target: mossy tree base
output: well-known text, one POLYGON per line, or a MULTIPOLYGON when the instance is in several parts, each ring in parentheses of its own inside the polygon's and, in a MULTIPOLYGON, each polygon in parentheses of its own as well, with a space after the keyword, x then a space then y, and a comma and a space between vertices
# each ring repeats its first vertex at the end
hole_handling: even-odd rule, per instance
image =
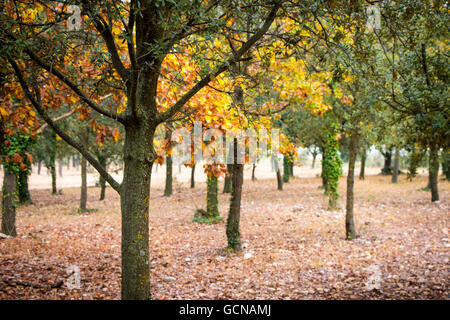
POLYGON ((205 224, 215 224, 223 221, 223 218, 219 216, 211 216, 207 215, 206 211, 202 209, 197 209, 195 212, 193 222, 205 224))

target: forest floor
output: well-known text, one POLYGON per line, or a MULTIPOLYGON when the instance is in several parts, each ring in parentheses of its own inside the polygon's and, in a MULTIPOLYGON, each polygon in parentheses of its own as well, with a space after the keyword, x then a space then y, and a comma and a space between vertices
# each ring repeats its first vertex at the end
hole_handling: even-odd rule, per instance
MULTIPOLYGON (((245 181, 241 214, 241 231, 244 250, 241 254, 227 254, 224 249, 226 245, 225 222, 210 225, 192 223, 194 211, 205 204, 205 183, 198 183, 192 191, 185 183, 176 185, 172 198, 161 197, 162 187, 152 188, 150 219, 150 259, 152 295, 154 299, 437 299, 450 299, 449 277, 450 237, 448 233, 450 205, 450 182, 439 181, 441 202, 431 204, 429 192, 419 190, 427 184, 427 176, 420 176, 410 183, 402 174, 399 184, 390 184, 390 177, 372 175, 361 181, 355 181, 355 215, 357 230, 360 237, 352 241, 344 240, 345 210, 328 212, 319 178, 295 178, 281 191, 276 191, 276 180, 245 181)), ((119 196, 108 187, 105 201, 98 201, 99 189, 92 187, 89 191, 88 206, 96 211, 78 214, 79 188, 63 189, 62 195, 50 196, 48 190, 31 190, 33 204, 19 207, 17 217, 17 238, 0 239, 0 299, 120 299, 120 209, 119 196), (81 289, 70 289, 67 285, 69 267, 75 265, 80 269, 81 289)), ((229 195, 220 194, 220 212, 225 221, 229 203, 229 195)), ((345 208, 345 177, 339 185, 341 207, 345 208)))

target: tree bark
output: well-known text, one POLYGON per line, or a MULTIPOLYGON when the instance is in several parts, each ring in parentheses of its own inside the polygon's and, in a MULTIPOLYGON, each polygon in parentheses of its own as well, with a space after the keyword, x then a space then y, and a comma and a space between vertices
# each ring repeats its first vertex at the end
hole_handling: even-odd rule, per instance
POLYGON ((166 176, 165 185, 164 196, 171 196, 173 192, 172 184, 173 180, 172 169, 173 165, 172 160, 172 156, 170 155, 166 155, 166 176))
MULTIPOLYGON (((84 156, 81 159, 81 189, 80 202, 80 206, 79 211, 83 212, 87 210, 87 161, 84 156)), ((88 148, 88 127, 86 126, 87 127, 81 128, 81 136, 82 142, 84 147, 88 148)))
POLYGON ((367 152, 365 149, 362 151, 361 158, 361 164, 359 178, 360 180, 364 180, 365 178, 365 168, 366 162, 367 152))
POLYGON ((10 172, 6 169, 4 169, 4 174, 2 196, 2 215, 1 232, 7 235, 15 237, 17 235, 16 230, 15 222, 16 216, 15 201, 15 197, 17 178, 15 174, 10 172))
POLYGON ((397 183, 398 181, 399 170, 400 156, 399 148, 397 147, 395 147, 394 160, 394 164, 392 178, 392 183, 397 183))
POLYGON ((279 190, 283 190, 283 179, 279 168, 278 159, 274 156, 272 154, 272 161, 275 172, 276 170, 277 182, 277 189, 279 190))
MULTIPOLYGON (((166 156, 166 176, 165 185, 164 196, 171 196, 173 193, 172 185, 173 179, 173 161, 171 153, 171 150, 168 150, 166 156)), ((166 129, 166 139, 170 140, 171 136, 171 131, 169 126, 167 124, 166 129)))
POLYGON ((233 165, 231 164, 227 164, 227 170, 229 175, 224 178, 224 184, 223 193, 231 193, 232 189, 232 183, 231 179, 233 165))
POLYGON ((289 179, 291 174, 290 167, 290 162, 287 156, 285 154, 283 157, 283 183, 289 183, 289 179))
POLYGON ((438 147, 435 143, 430 149, 430 165, 429 178, 431 186, 431 200, 432 202, 439 201, 438 182, 439 161, 438 152, 438 147))
POLYGON ((19 203, 23 204, 24 203, 31 202, 31 200, 28 183, 28 179, 30 172, 27 170, 20 170, 18 174, 17 175, 17 189, 18 193, 19 203))
POLYGON ((57 147, 56 133, 52 130, 50 137, 49 155, 49 163, 47 167, 49 169, 51 177, 52 185, 52 195, 53 195, 57 194, 56 179, 56 145, 57 147))
POLYGON ((190 184, 190 188, 195 188, 195 164, 194 164, 191 169, 191 175, 190 184))
POLYGON ((384 157, 384 166, 382 169, 381 173, 384 175, 388 175, 392 174, 392 148, 388 149, 390 150, 386 150, 386 152, 382 153, 384 157))
POLYGON ((218 179, 213 174, 210 178, 209 174, 207 177, 207 200, 206 198, 207 206, 206 215, 211 218, 220 216, 218 206, 218 179))
POLYGON ((253 182, 254 181, 256 180, 255 171, 256 167, 256 163, 253 163, 252 170, 252 174, 251 178, 253 182))
MULTIPOLYGON (((100 189, 100 196, 99 200, 101 201, 105 199, 106 186, 106 182, 102 176, 100 175, 99 179, 100 189)), ((106 169, 107 166, 105 157, 99 157, 99 163, 106 169)))
POLYGON ((149 124, 142 124, 130 125, 126 128, 124 155, 124 176, 121 188, 122 237, 122 299, 127 300, 134 300, 151 299, 150 286, 149 253, 149 208, 151 173, 156 153, 153 147, 153 140, 155 128, 149 124))
POLYGON ((355 238, 356 234, 354 220, 354 178, 355 166, 357 151, 358 137, 354 134, 350 137, 349 146, 349 159, 347 179, 347 186, 346 209, 346 219, 345 223, 346 229, 346 240, 351 240, 355 238))
POLYGON ((39 176, 41 172, 41 168, 42 162, 41 161, 38 161, 37 166, 38 164, 38 167, 37 172, 39 176))
POLYGON ((232 166, 232 189, 230 203, 229 215, 228 215, 226 231, 228 242, 228 249, 235 251, 241 251, 240 228, 240 212, 242 192, 243 176, 243 164, 238 164, 237 161, 238 157, 237 154, 238 150, 237 145, 237 139, 235 138, 233 143, 234 153, 234 162, 232 166))
POLYGON ((321 151, 322 155, 321 168, 322 188, 327 195, 328 191, 328 177, 325 171, 326 171, 326 169, 324 163, 326 149, 322 147, 321 151))
POLYGON ((450 150, 444 148, 444 149, 441 156, 441 161, 443 173, 447 181, 450 181, 450 150))

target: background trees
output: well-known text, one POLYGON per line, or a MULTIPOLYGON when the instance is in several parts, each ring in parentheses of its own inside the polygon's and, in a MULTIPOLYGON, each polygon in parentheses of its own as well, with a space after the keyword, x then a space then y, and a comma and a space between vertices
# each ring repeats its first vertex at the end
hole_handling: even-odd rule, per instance
MULTIPOLYGON (((357 236, 353 210, 355 165, 358 153, 364 154, 375 143, 386 158, 383 174, 393 173, 393 182, 398 182, 400 148, 408 148, 412 154, 411 168, 428 150, 432 201, 438 201, 439 151, 444 164, 444 172, 448 173, 448 81, 447 6, 438 1, 419 3, 407 0, 381 3, 382 25, 367 33, 367 3, 363 1, 234 1, 115 1, 15 1, 3 5, 0 17, 0 55, 2 83, 12 84, 2 89, 1 125, 5 178, 4 204, 6 229, 13 233, 14 209, 12 174, 18 176, 19 195, 22 201, 28 201, 26 184, 32 158, 30 154, 31 146, 40 134, 34 149, 35 158, 45 163, 52 175, 52 193, 56 193, 56 160, 71 153, 60 144, 64 141, 82 155, 81 164, 82 185, 80 199, 80 211, 87 210, 87 161, 99 172, 103 200, 106 182, 120 195, 122 219, 122 298, 127 299, 150 299, 149 246, 149 196, 153 164, 165 157, 167 172, 165 195, 172 195, 172 127, 198 121, 207 129, 238 132, 250 128, 281 129, 280 152, 283 156, 284 183, 289 182, 296 153, 296 144, 311 148, 314 158, 319 149, 322 155, 322 179, 330 211, 338 208, 338 182, 342 172, 342 158, 348 159, 346 210, 346 237, 349 241, 357 236), (123 181, 118 183, 106 167, 116 160, 123 161, 123 181), (157 151, 155 137, 160 126, 165 126, 165 140, 157 151), (65 24, 74 18, 70 5, 77 5, 82 14, 74 26, 65 24), (38 118, 48 126, 39 129, 38 118)), ((239 225, 244 166, 238 160, 238 139, 234 137, 225 146, 233 161, 226 169, 214 160, 206 164, 207 183, 206 216, 217 218, 218 177, 226 175, 224 191, 232 193, 227 223, 228 248, 235 252, 241 250, 239 225)), ((280 191, 283 183, 277 153, 273 151, 272 156, 280 191)), ((210 149, 222 139, 210 139, 200 148, 210 149)))

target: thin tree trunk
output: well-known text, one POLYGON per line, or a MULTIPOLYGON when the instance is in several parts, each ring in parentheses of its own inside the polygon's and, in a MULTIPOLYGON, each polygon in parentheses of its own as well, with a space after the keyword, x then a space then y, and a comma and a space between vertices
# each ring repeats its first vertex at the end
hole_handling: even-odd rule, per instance
POLYGON ((399 148, 397 147, 395 147, 394 159, 394 163, 392 179, 392 183, 397 183, 398 181, 399 169, 400 155, 399 148))
POLYGON ((253 163, 252 170, 252 175, 251 177, 252 181, 255 181, 256 179, 255 175, 256 163, 253 163))
POLYGON ((317 154, 316 152, 313 152, 312 155, 313 156, 312 167, 314 170, 315 166, 315 165, 317 154))
MULTIPOLYGON (((165 185, 164 196, 171 196, 173 193, 172 187, 173 177, 173 161, 171 153, 171 150, 168 150, 166 156, 166 176, 165 185)), ((170 139, 171 137, 171 130, 169 126, 167 124, 166 129, 166 139, 170 139)))
POLYGON ((322 187, 326 195, 328 192, 328 177, 325 171, 326 171, 326 169, 324 163, 326 149, 324 148, 322 148, 322 154, 321 169, 322 187))
POLYGON ((172 157, 171 155, 167 155, 166 158, 166 176, 165 185, 164 196, 171 196, 173 192, 172 187, 173 178, 172 173, 172 157))
POLYGON ((431 187, 431 201, 436 202, 434 201, 439 201, 438 182, 439 161, 438 152, 438 147, 435 143, 430 149, 430 169, 429 175, 431 187))
POLYGON ((278 159, 277 160, 276 156, 272 155, 272 160, 273 166, 276 172, 277 180, 277 186, 278 190, 283 190, 283 181, 281 173, 279 168, 278 159))
POLYGON ((56 195, 57 194, 56 179, 56 171, 54 163, 50 166, 49 170, 50 170, 52 185, 52 195, 56 195))
POLYGON ((450 150, 446 149, 444 149, 441 156, 441 161, 443 173, 447 181, 450 181, 450 150))
POLYGON ((20 170, 17 176, 17 187, 19 202, 20 204, 31 202, 31 200, 28 183, 28 179, 30 172, 27 170, 20 170))
POLYGON ((106 184, 105 180, 101 177, 100 178, 100 196, 99 200, 101 201, 105 199, 106 188, 106 184))
POLYGON ((346 209, 346 219, 345 223, 346 227, 346 239, 351 240, 355 238, 356 234, 354 220, 354 176, 355 166, 357 151, 357 137, 354 133, 350 138, 349 155, 349 159, 347 181, 347 186, 346 209))
POLYGON ((4 169, 4 174, 2 196, 2 215, 1 232, 4 234, 15 237, 17 235, 16 230, 15 221, 16 217, 15 202, 15 197, 17 178, 15 174, 10 172, 6 169, 4 169))
POLYGON ((241 251, 240 228, 240 212, 242 192, 243 176, 243 164, 237 164, 238 155, 237 140, 235 137, 233 145, 234 151, 234 162, 232 166, 232 188, 230 204, 229 215, 228 215, 226 231, 228 242, 228 248, 234 251, 241 251))
POLYGON ((360 180, 364 180, 365 178, 365 169, 367 153, 365 149, 364 149, 361 155, 361 164, 359 178, 360 180))
MULTIPOLYGON (((100 189, 100 196, 99 200, 101 201, 105 199, 106 183, 106 182, 101 175, 99 179, 100 189)), ((106 169, 106 158, 104 157, 100 157, 99 160, 100 164, 106 169)))
POLYGON ((195 188, 195 164, 194 164, 191 169, 191 173, 190 188, 195 188))
POLYGON ((206 198, 207 206, 206 215, 210 218, 216 218, 220 216, 218 206, 218 179, 213 174, 210 178, 209 174, 207 177, 207 200, 206 198))
MULTIPOLYGON (((80 206, 79 211, 83 212, 87 210, 87 161, 83 156, 81 159, 81 191, 80 202, 80 206)), ((86 128, 82 128, 81 137, 83 145, 87 148, 88 146, 88 127, 84 127, 86 128)))
POLYGON ((283 183, 289 183, 289 179, 291 174, 290 169, 290 162, 287 156, 285 155, 283 155, 283 183))
POLYGON ((56 147, 57 145, 56 134, 53 130, 51 133, 51 145, 49 149, 50 154, 49 157, 49 164, 48 168, 50 172, 52 184, 52 195, 53 195, 57 194, 56 179, 56 147))
POLYGON ((381 173, 384 175, 388 175, 392 174, 392 148, 390 149, 385 151, 387 152, 383 153, 384 159, 384 166, 381 173))
POLYGON ((40 175, 41 171, 41 167, 42 163, 41 161, 38 161, 37 166, 38 164, 38 173, 37 171, 38 175, 40 175))
POLYGON ((229 175, 224 178, 224 184, 223 193, 231 193, 232 189, 232 183, 231 179, 233 165, 228 163, 227 166, 227 170, 229 175))

